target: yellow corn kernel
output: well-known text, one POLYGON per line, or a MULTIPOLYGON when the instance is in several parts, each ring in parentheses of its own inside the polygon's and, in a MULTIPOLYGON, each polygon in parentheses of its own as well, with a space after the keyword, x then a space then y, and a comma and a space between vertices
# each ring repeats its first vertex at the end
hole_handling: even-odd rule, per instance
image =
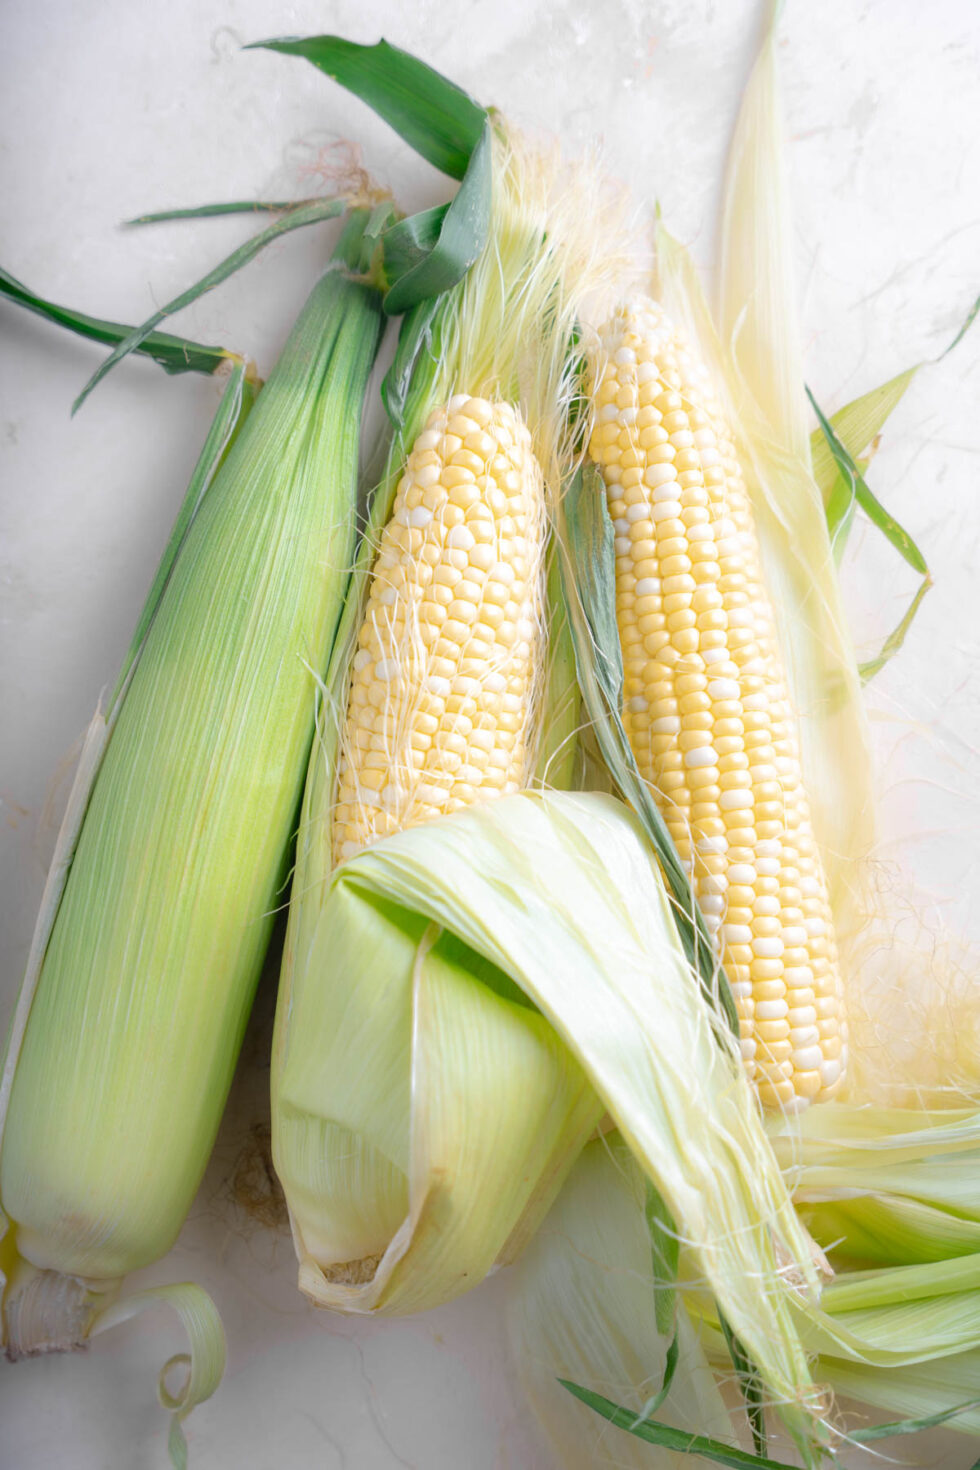
POLYGON ((379 549, 352 671, 344 745, 346 763, 339 775, 333 838, 335 860, 348 858, 394 826, 397 830, 525 785, 529 766, 529 723, 542 656, 542 578, 545 529, 543 480, 526 425, 510 404, 459 395, 434 414, 410 454, 379 549), (360 731, 365 709, 385 710, 387 735, 378 769, 363 749, 360 731), (454 522, 418 501, 422 484, 428 495, 464 510, 464 520, 454 522), (431 737, 422 772, 408 758, 421 732, 431 737), (406 525, 421 535, 419 548, 408 548, 401 536, 406 525))
POLYGON ((617 612, 627 688, 624 723, 641 772, 653 790, 682 857, 694 849, 694 889, 730 977, 742 1028, 742 1054, 764 1105, 797 1110, 838 1092, 845 1068, 847 1028, 827 891, 802 782, 797 737, 761 565, 750 502, 729 427, 717 405, 705 370, 656 302, 641 298, 617 313, 603 330, 593 369, 597 421, 589 452, 603 474, 608 500, 617 531, 617 612), (789 1010, 814 1009, 813 1032, 787 1022, 789 1010), (807 909, 801 909, 800 873, 808 875, 807 909))

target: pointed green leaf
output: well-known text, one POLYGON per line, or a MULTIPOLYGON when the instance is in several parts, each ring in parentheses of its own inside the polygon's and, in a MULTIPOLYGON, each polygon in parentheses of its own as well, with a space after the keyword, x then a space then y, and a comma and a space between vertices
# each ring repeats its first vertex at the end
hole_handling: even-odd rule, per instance
POLYGON ((859 672, 863 683, 869 682, 903 646, 907 634, 925 596, 933 584, 930 576, 926 575, 921 582, 912 600, 900 621, 885 640, 879 653, 875 658, 859 665, 859 672))
POLYGON ((880 503, 868 486, 854 458, 843 443, 807 387, 806 392, 835 461, 848 484, 853 487, 853 496, 859 506, 907 562, 923 576, 928 575, 928 567, 920 551, 911 537, 880 503))
POLYGON ((680 1344, 679 1334, 675 1331, 670 1339, 665 1356, 664 1370, 660 1388, 643 1406, 636 1418, 638 1423, 647 1420, 663 1406, 670 1392, 679 1362, 680 1344))
POLYGON ((954 1418, 980 1406, 980 1398, 974 1398, 948 1409, 927 1416, 897 1421, 849 1432, 848 1439, 863 1444, 897 1435, 911 1434, 938 1427, 954 1418))
POLYGON ((319 202, 314 198, 295 201, 272 201, 250 200, 208 204, 194 207, 179 208, 148 213, 124 221, 125 226, 130 227, 180 220, 217 217, 245 213, 281 213, 319 202))
POLYGON ((449 209, 449 205, 439 205, 399 221, 385 232, 385 259, 386 269, 391 279, 396 280, 406 275, 429 256, 438 243, 443 224, 449 209))
POLYGON ((936 361, 940 361, 946 356, 953 351, 966 334, 980 311, 980 296, 974 303, 965 321, 950 344, 936 361))
POLYGON ((484 247, 489 227, 492 194, 490 124, 485 120, 483 131, 474 149, 466 174, 454 199, 445 210, 433 210, 394 226, 384 237, 386 273, 392 283, 384 302, 386 314, 401 314, 422 300, 439 296, 460 281, 484 247), (421 218, 421 226, 415 230, 411 228, 421 218))
POLYGON ((535 782, 553 790, 570 790, 574 785, 578 752, 578 739, 581 722, 581 698, 576 676, 575 657, 562 584, 559 552, 553 537, 548 548, 546 593, 548 637, 547 642, 547 676, 535 769, 535 782))
POLYGON ((653 1273, 655 1322, 659 1333, 669 1338, 661 1384, 656 1393, 644 1403, 636 1419, 645 1420, 662 1407, 669 1395, 679 1361, 680 1341, 677 1318, 677 1292, 676 1288, 680 1243, 674 1220, 669 1207, 651 1179, 647 1176, 645 1183, 644 1217, 650 1241, 653 1273))
MULTIPOLYGON (((93 317, 56 304, 38 296, 0 267, 0 295, 53 323, 86 338, 106 344, 118 344, 127 340, 136 329, 126 325, 93 317)), ((205 345, 167 334, 150 331, 134 350, 153 359, 169 373, 176 374, 193 371, 211 374, 228 361, 241 361, 234 354, 223 348, 205 345)))
POLYGON ((75 401, 72 412, 76 412, 94 388, 118 362, 141 345, 152 333, 157 324, 207 293, 252 260, 267 245, 289 231, 338 216, 349 206, 346 197, 320 200, 295 210, 241 245, 199 281, 157 311, 138 328, 129 332, 91 378, 75 401))
POLYGON ((418 153, 446 175, 461 180, 466 173, 472 153, 480 139, 486 119, 485 111, 459 87, 417 58, 382 40, 373 46, 357 44, 331 34, 307 38, 286 38, 256 43, 245 49, 262 48, 305 58, 367 104, 395 130, 418 153))
POLYGON ((674 1328, 676 1308, 676 1285, 680 1245, 675 1223, 668 1206, 649 1178, 646 1182, 645 1219, 650 1240, 654 1281, 656 1286, 655 1313, 657 1328, 661 1335, 667 1336, 674 1328))
POLYGON ((763 1386, 758 1370, 731 1329, 723 1314, 719 1311, 719 1321, 745 1404, 756 1454, 765 1457, 767 1450, 767 1435, 765 1421, 763 1386))
POLYGON ((438 363, 441 332, 444 322, 441 299, 430 299, 417 304, 406 315, 400 327, 394 358, 382 384, 381 394, 389 420, 400 431, 412 415, 412 404, 417 406, 427 401, 438 363))
MULTIPOLYGON (((851 402, 829 417, 829 423, 848 452, 856 459, 873 443, 923 364, 919 363, 851 402)), ((835 515, 831 516, 831 502, 852 499, 846 476, 842 474, 822 428, 818 428, 811 436, 811 451, 814 476, 828 508, 828 519, 832 536, 841 519, 839 506, 835 515)), ((954 349, 966 334, 980 310, 979 297, 952 342, 934 361, 939 362, 954 349)), ((842 534, 846 540, 846 526, 842 534)))
MULTIPOLYGON (((848 452, 856 459, 871 445, 906 392, 920 365, 916 365, 844 406, 829 418, 829 423, 848 452)), ((811 436, 811 450, 814 476, 827 504, 842 478, 839 466, 822 428, 817 428, 811 436)))
POLYGON ((793 1470, 792 1466, 763 1455, 752 1454, 708 1437, 698 1435, 649 1419, 638 1421, 635 1414, 590 1390, 561 1378, 560 1383, 573 1395, 617 1427, 621 1428, 647 1442, 676 1452, 699 1456, 713 1463, 728 1467, 732 1470, 793 1470))

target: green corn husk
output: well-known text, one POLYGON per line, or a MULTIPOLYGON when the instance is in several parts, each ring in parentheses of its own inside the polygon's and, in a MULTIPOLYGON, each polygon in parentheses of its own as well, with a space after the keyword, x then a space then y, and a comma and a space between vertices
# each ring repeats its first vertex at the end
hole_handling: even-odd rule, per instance
MULTIPOLYGON (((509 1330, 527 1375, 528 1393, 570 1470, 594 1465, 598 1453, 612 1453, 608 1425, 567 1394, 558 1380, 584 1385, 643 1421, 663 1376, 667 1339, 658 1330, 657 1303, 668 1285, 655 1270, 639 1175, 621 1144, 614 1139, 588 1145, 539 1234, 514 1271, 508 1293, 509 1330)), ((979 1429, 980 1254, 925 1265, 845 1273, 824 1289, 819 1308, 799 1297, 790 1299, 818 1383, 823 1384, 828 1436, 861 1435, 866 1418, 847 1416, 830 1395, 898 1412, 903 1435, 943 1415, 946 1428, 973 1435, 979 1429)), ((655 1426, 666 1425, 736 1445, 715 1381, 731 1373, 729 1353, 715 1307, 682 1249, 677 1281, 679 1361, 666 1396, 651 1415, 655 1426)), ((644 1439, 615 1435, 615 1464, 640 1470, 651 1462, 644 1439)), ((663 1465, 680 1467, 688 1458, 664 1452, 663 1465)), ((765 1392, 765 1405, 784 1409, 765 1392)))
MULTIPOLYGON (((605 1455, 624 1470, 649 1470, 652 1452, 642 1441, 619 1433, 565 1391, 561 1379, 584 1385, 640 1416, 664 1379, 669 1333, 659 1330, 658 1307, 663 1291, 656 1288, 651 1268, 651 1242, 644 1215, 642 1183, 622 1141, 614 1136, 588 1144, 541 1229, 510 1277, 506 1296, 509 1334, 523 1370, 528 1400, 546 1425, 565 1470, 591 1470, 605 1455)), ((674 1307, 681 1353, 666 1396, 655 1418, 677 1428, 723 1440, 731 1436, 730 1418, 692 1319, 681 1302, 674 1307)), ((653 1462, 667 1470, 680 1470, 690 1462, 683 1456, 662 1451, 653 1462)))
MULTIPOLYGON (((215 1135, 284 881, 313 727, 317 671, 326 666, 353 554, 360 413, 381 333, 380 291, 351 275, 338 258, 316 286, 266 387, 195 512, 138 638, 138 657, 97 770, 50 935, 37 940, 38 975, 29 980, 8 1049, 0 1191, 8 1226, 2 1261, 10 1279, 3 1303, 9 1351, 26 1352, 81 1340, 122 1276, 159 1258, 174 1241, 201 1178, 215 1135)), ((347 229, 363 230, 363 213, 347 229)))
POLYGON ((800 1120, 797 1130, 778 1131, 772 1142, 802 1219, 834 1264, 887 1267, 936 1262, 980 1251, 980 1113, 967 1109, 936 1111, 831 1104, 800 1120))
MULTIPOLYGON (((300 1260, 300 1285, 319 1304, 349 1311, 413 1311, 442 1302, 475 1284, 496 1261, 512 1259, 545 1213, 593 1122, 605 1107, 666 1202, 691 1255, 693 1275, 708 1282, 802 1439, 810 1432, 812 1385, 789 1307, 813 1275, 812 1263, 767 1145, 748 1082, 719 1040, 710 1009, 690 974, 658 873, 637 822, 620 802, 597 793, 527 793, 489 802, 384 839, 337 869, 304 935, 310 956, 293 954, 284 991, 275 1069, 274 1136, 300 1260), (335 1263, 317 1255, 335 1246, 335 1263), (362 1253, 344 1258, 353 1241, 362 1253)), ((568 1300, 573 1335, 587 1336, 574 1299, 568 1300)))

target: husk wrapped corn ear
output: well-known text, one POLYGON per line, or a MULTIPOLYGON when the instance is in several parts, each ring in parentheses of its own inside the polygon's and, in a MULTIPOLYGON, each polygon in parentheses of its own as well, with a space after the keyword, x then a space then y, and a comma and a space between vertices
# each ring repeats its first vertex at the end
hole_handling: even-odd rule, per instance
MULTIPOLYGON (((481 1278, 532 1227, 602 1111, 577 1065, 501 976, 490 985, 508 996, 504 1007, 492 996, 472 953, 453 954, 458 1018, 434 1050, 413 1033, 412 968, 429 945, 422 930, 388 934, 374 955, 358 958, 340 944, 343 900, 331 896, 332 869, 374 840, 525 787, 533 779, 540 731, 567 692, 549 684, 546 636, 548 501, 556 495, 573 446, 564 411, 578 372, 570 350, 582 296, 615 269, 584 226, 583 195, 600 187, 588 169, 578 178, 500 125, 494 136, 494 208, 488 245, 463 284, 441 304, 392 453, 391 472, 377 494, 351 599, 345 645, 327 679, 323 719, 304 806, 275 1044, 273 1091, 273 1152, 290 1206, 303 1286, 321 1303, 351 1310, 409 1310, 439 1303, 481 1278), (461 1226, 458 1267, 417 1219, 431 1162, 411 1141, 420 1088, 449 1108, 452 1076, 459 1095, 444 1125, 455 1138, 444 1182, 461 1226), (515 1129, 511 1072, 528 1111, 515 1129), (412 1081, 424 1053, 430 1074, 412 1081), (482 1176, 490 1157, 496 1184, 482 1176)), ((428 966, 444 952, 436 942, 428 966)))
POLYGON ((41 1272, 62 1282, 35 1320, 17 1312, 18 1351, 77 1341, 124 1275, 161 1257, 179 1231, 211 1150, 280 895, 313 728, 315 671, 324 667, 334 638, 353 551, 360 411, 381 330, 380 293, 336 261, 316 286, 270 379, 197 510, 155 612, 97 774, 22 1033, 10 1045, 5 1084, 9 1091, 0 1163, 0 1196, 9 1221, 4 1260, 16 1279, 4 1299, 9 1330, 13 1298, 41 1272))

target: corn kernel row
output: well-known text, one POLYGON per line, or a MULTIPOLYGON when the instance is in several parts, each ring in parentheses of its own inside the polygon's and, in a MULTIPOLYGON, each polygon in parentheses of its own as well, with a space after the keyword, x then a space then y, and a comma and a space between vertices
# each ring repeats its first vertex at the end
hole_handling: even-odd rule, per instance
POLYGON ((847 1036, 842 987, 827 891, 803 785, 795 720, 780 659, 772 607, 764 585, 750 502, 730 430, 713 396, 707 374, 655 302, 644 298, 617 313, 604 329, 594 367, 596 420, 589 451, 602 473, 615 532, 617 616, 624 662, 624 723, 641 772, 650 783, 724 963, 739 1014, 743 1057, 764 1105, 794 1110, 837 1093, 844 1072, 847 1036))
POLYGON ((433 413, 413 448, 396 492, 392 517, 382 534, 353 665, 334 819, 334 857, 342 861, 381 837, 490 797, 518 790, 526 781, 529 721, 542 657, 543 481, 526 426, 510 404, 459 394, 433 413))

